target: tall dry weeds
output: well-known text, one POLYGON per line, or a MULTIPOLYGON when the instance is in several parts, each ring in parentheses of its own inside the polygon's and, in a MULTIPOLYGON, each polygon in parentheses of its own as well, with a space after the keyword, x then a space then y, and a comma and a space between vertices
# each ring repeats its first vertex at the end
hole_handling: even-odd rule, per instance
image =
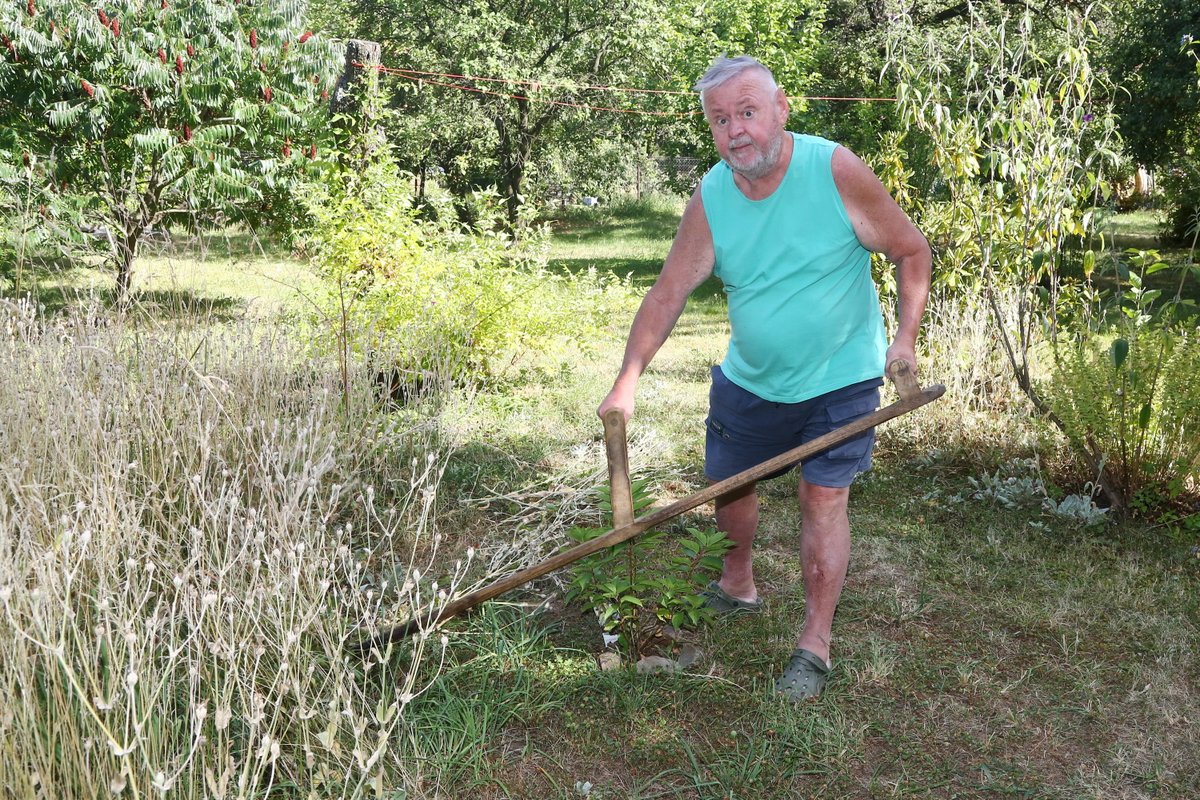
POLYGON ((83 313, 49 322, 24 305, 0 305, 0 735, 0 793, 7 797, 87 798, 160 796, 222 798, 275 796, 351 797, 421 784, 415 743, 403 731, 404 708, 436 674, 445 643, 419 638, 401 653, 360 659, 343 654, 344 645, 364 630, 448 589, 416 580, 411 555, 433 550, 436 497, 447 452, 429 425, 402 426, 382 415, 346 413, 345 400, 369 406, 369 380, 360 375, 345 394, 335 365, 315 358, 280 324, 160 327, 83 313), (400 560, 404 586, 388 586, 373 570, 400 560))

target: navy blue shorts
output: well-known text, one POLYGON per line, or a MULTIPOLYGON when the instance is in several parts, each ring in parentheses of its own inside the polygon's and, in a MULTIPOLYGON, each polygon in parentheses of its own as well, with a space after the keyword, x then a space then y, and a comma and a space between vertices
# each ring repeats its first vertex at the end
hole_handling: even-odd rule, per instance
MULTIPOLYGON (((765 400, 735 384, 717 366, 712 368, 712 381, 706 439, 705 473, 708 480, 719 481, 725 479, 869 414, 879 407, 882 377, 860 382, 799 403, 778 403, 765 400)), ((802 475, 809 484, 839 488, 849 486, 857 474, 870 468, 875 435, 872 428, 803 462, 802 475)), ((790 468, 771 474, 767 479, 786 474, 790 468)))

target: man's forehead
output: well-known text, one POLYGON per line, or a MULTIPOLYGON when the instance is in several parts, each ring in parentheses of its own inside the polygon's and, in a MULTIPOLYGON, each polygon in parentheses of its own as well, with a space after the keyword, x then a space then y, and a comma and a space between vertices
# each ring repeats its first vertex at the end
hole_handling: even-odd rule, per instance
POLYGON ((706 105, 722 103, 737 104, 746 102, 768 100, 775 94, 776 88, 767 73, 757 68, 747 68, 716 87, 707 90, 705 94, 706 105))

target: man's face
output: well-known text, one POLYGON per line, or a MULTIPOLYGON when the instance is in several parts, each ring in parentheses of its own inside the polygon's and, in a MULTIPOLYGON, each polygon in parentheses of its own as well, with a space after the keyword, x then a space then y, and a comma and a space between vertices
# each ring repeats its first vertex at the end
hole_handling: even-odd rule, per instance
POLYGON ((719 154, 733 170, 753 180, 763 177, 771 171, 778 162, 782 146, 787 109, 787 103, 782 91, 772 86, 769 77, 759 69, 746 69, 717 87, 705 92, 705 114, 719 154))

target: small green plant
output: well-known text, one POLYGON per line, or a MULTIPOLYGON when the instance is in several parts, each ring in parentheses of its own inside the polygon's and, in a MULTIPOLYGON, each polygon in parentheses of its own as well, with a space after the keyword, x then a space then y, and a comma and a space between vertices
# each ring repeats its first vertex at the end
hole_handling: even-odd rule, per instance
MULTIPOLYGON (((1105 523, 1108 519, 1108 509, 1098 507, 1094 501, 1096 487, 1090 483, 1085 486, 1083 492, 1063 496, 1061 490, 1051 482, 1048 486, 1038 459, 1024 459, 1018 458, 1000 467, 993 473, 984 473, 980 478, 968 477, 970 488, 949 498, 951 503, 961 503, 969 500, 982 501, 1005 509, 1030 511, 1039 508, 1047 515, 1074 522, 1086 527, 1105 523)), ((1030 524, 1038 528, 1045 527, 1039 522, 1030 524)))
MULTIPOLYGON (((636 660, 644 653, 651 639, 666 625, 679 629, 693 628, 712 617, 699 594, 705 583, 721 569, 723 555, 732 545, 722 532, 688 527, 682 535, 653 531, 580 560, 572 567, 567 601, 579 600, 586 609, 595 610, 605 632, 616 632, 621 649, 636 660)), ((653 503, 645 478, 631 482, 634 511, 653 503)), ((574 528, 568 534, 577 543, 587 542, 606 532, 597 528, 574 528)), ((611 511, 608 487, 599 488, 601 507, 611 511)))

